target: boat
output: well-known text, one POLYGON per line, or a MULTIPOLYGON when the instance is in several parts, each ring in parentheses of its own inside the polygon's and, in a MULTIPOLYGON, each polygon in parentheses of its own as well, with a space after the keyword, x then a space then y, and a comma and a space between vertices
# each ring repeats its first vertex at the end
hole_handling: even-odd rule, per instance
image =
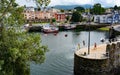
POLYGON ((30 25, 28 24, 23 24, 25 25, 21 26, 22 31, 26 31, 24 32, 29 31, 30 25))
POLYGON ((64 29, 67 30, 71 30, 76 28, 76 25, 70 24, 72 25, 66 24, 68 25, 64 25, 64 29))
POLYGON ((57 33, 59 30, 59 28, 55 26, 51 25, 46 25, 42 27, 42 32, 47 33, 57 33))

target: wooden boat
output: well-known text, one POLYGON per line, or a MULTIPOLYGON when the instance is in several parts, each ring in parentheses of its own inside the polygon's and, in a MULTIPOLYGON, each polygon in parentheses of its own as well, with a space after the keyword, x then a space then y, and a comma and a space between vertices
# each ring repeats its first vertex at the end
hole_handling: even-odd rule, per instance
POLYGON ((47 33, 57 33, 59 30, 59 28, 55 26, 50 25, 46 25, 42 27, 42 32, 47 33))

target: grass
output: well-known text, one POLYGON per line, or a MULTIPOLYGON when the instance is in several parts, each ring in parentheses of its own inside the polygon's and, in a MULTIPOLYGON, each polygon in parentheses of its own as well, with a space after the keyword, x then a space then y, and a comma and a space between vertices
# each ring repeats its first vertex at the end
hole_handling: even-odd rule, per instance
POLYGON ((103 28, 99 28, 96 30, 105 31, 109 31, 109 28, 107 27, 101 27, 103 28))

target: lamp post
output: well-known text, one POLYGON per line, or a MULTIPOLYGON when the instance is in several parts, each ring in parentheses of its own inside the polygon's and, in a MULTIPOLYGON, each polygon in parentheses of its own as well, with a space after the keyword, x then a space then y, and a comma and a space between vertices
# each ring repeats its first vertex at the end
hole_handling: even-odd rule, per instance
POLYGON ((89 29, 88 38, 88 56, 90 53, 90 12, 88 12, 88 31, 89 29))

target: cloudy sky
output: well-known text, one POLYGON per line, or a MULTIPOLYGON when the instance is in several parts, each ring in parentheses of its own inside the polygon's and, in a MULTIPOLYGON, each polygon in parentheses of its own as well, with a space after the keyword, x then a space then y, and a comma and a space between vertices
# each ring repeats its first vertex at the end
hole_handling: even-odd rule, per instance
MULTIPOLYGON (((95 3, 99 3, 103 5, 101 6, 112 6, 116 5, 120 6, 120 0, 51 0, 51 4, 50 2, 49 6, 60 5, 72 5, 79 4, 80 5, 85 4, 89 4, 94 5, 95 3)), ((31 6, 35 6, 34 2, 31 0, 17 0, 17 4, 18 3, 23 6, 24 5, 31 6)))

